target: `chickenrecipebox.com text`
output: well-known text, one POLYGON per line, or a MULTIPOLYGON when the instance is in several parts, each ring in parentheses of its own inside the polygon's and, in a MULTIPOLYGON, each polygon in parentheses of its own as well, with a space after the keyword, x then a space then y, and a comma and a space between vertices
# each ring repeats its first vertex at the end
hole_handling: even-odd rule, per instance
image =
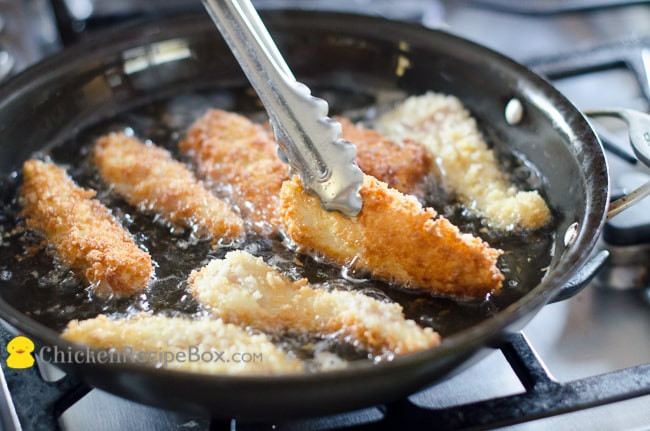
POLYGON ((79 349, 53 347, 49 346, 42 346, 38 352, 38 356, 42 361, 57 364, 70 364, 93 363, 103 364, 108 363, 132 363, 155 364, 164 367, 173 363, 196 363, 200 362, 209 363, 263 363, 263 354, 259 352, 233 352, 214 349, 203 349, 197 346, 190 346, 185 349, 172 351, 160 349, 149 351, 133 349, 130 345, 118 349, 100 350, 94 350, 88 347, 79 349))

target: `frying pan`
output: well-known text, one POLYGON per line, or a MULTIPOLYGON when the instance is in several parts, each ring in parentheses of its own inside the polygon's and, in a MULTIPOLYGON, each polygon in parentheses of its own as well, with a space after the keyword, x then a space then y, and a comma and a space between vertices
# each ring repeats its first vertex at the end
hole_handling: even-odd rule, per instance
MULTIPOLYGON (((597 264, 586 264, 606 218, 609 195, 608 173, 602 147, 583 115, 572 104, 543 79, 498 53, 446 33, 383 19, 344 14, 298 11, 276 11, 262 15, 297 77, 314 89, 335 88, 371 102, 378 89, 416 94, 430 90, 457 95, 476 118, 482 130, 494 142, 506 143, 510 152, 521 155, 537 167, 545 180, 544 193, 554 211, 555 223, 549 235, 556 239, 547 275, 525 295, 495 315, 446 337, 439 347, 377 364, 367 363, 344 370, 288 376, 237 377, 193 374, 158 369, 130 363, 65 365, 65 369, 95 387, 146 404, 216 417, 239 417, 267 419, 328 414, 370 406, 401 398, 456 372, 479 360, 510 333, 519 330, 547 303, 586 283, 597 264), (525 112, 522 121, 513 126, 504 120, 504 108, 512 98, 520 101, 525 112), (397 67, 407 59, 408 68, 397 67)), ((186 91, 244 85, 245 78, 208 16, 185 16, 127 26, 90 38, 16 76, 0 88, 0 173, 4 176, 18 168, 33 152, 51 148, 71 139, 82 130, 130 108, 186 91)), ((39 344, 74 350, 80 349, 60 339, 58 332, 24 313, 28 302, 36 299, 14 294, 20 287, 20 279, 0 280, 0 317, 39 344)))

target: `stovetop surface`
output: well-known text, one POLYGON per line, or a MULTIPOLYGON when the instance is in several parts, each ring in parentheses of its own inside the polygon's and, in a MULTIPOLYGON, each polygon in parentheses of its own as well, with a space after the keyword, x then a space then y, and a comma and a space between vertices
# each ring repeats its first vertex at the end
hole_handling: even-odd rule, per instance
MULTIPOLYGON (((616 61, 603 67, 592 65, 576 75, 567 59, 574 59, 576 53, 590 61, 604 51, 622 52, 620 47, 650 38, 650 6, 645 2, 625 2, 626 6, 554 14, 550 6, 566 6, 568 2, 552 2, 522 1, 514 13, 503 1, 403 1, 398 11, 393 1, 314 1, 311 7, 348 10, 361 7, 367 12, 418 20, 428 26, 439 27, 497 50, 543 73, 581 109, 610 106, 629 107, 647 111, 650 89, 650 43, 640 44, 635 52, 646 75, 629 68, 625 62, 616 61)), ((646 245, 619 248, 601 241, 601 247, 612 251, 612 260, 623 265, 605 269, 601 277, 572 299, 547 306, 524 328, 524 333, 552 375, 562 383, 650 362, 650 300, 649 287, 650 247, 646 245)), ((132 429, 137 422, 139 429, 164 429, 197 430, 236 426, 226 421, 216 425, 205 418, 192 417, 136 404, 94 389, 60 417, 62 429, 132 429)), ((524 388, 501 352, 496 350, 485 359, 462 373, 410 397, 414 404, 430 408, 441 408, 520 393, 524 388)), ((633 430, 650 429, 650 395, 612 404, 506 427, 515 430, 579 429, 602 430, 633 430)), ((626 158, 631 152, 622 123, 610 122, 594 123, 609 139, 615 148, 608 153, 613 193, 625 193, 650 178, 650 170, 626 158)), ((383 415, 379 409, 372 409, 308 421, 267 424, 236 423, 238 429, 329 429, 376 421, 383 415)), ((650 197, 613 221, 609 228, 615 230, 649 223, 650 197)), ((268 0, 256 2, 264 7, 296 6, 296 2, 268 0)))

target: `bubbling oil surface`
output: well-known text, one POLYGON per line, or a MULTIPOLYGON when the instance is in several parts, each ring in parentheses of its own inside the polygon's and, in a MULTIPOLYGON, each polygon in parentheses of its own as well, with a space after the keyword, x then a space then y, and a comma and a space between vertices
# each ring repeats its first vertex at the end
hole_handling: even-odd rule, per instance
MULTIPOLYGON (((186 291, 187 278, 192 270, 200 268, 215 258, 223 258, 228 251, 240 248, 260 257, 293 280, 305 277, 315 288, 356 290, 382 301, 395 301, 402 305, 406 317, 433 328, 444 337, 481 322, 517 300, 539 283, 550 260, 553 237, 551 227, 534 232, 504 234, 485 229, 480 221, 433 184, 428 203, 466 232, 481 236, 493 246, 505 251, 498 264, 506 278, 501 292, 481 301, 466 302, 400 288, 351 269, 330 264, 320 258, 299 254, 279 238, 250 237, 242 244, 223 244, 215 248, 209 240, 196 238, 191 230, 172 226, 154 215, 140 212, 115 195, 101 180, 87 157, 97 137, 112 131, 130 129, 139 138, 148 139, 172 152, 177 158, 186 162, 178 153, 177 144, 193 121, 212 107, 241 113, 261 122, 265 116, 255 95, 248 90, 234 89, 200 93, 186 93, 130 110, 88 128, 47 153, 34 156, 48 158, 65 168, 80 186, 97 190, 97 197, 134 237, 138 245, 150 253, 156 265, 156 276, 151 286, 144 292, 129 298, 99 298, 70 270, 57 261, 54 251, 43 245, 43 236, 25 229, 17 197, 22 178, 19 171, 0 178, 0 283, 3 297, 19 311, 60 332, 70 320, 91 318, 101 313, 123 317, 142 312, 199 317, 208 313, 186 291)), ((323 353, 332 352, 346 360, 379 359, 361 348, 330 337, 295 334, 270 334, 275 342, 309 362, 323 353)), ((334 113, 346 115, 357 121, 368 120, 376 111, 375 102, 380 98, 327 90, 325 95, 334 113)), ((543 184, 533 168, 511 154, 499 154, 500 161, 512 174, 513 181, 525 189, 538 188, 543 184)))

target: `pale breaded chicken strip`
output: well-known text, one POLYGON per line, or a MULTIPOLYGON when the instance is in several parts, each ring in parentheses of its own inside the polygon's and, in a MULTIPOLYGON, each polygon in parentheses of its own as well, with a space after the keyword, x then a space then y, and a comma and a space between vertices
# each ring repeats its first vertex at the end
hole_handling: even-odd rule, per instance
POLYGON ((62 334, 65 340, 99 349, 114 349, 116 353, 132 353, 136 362, 146 362, 165 368, 201 373, 229 375, 260 375, 294 373, 301 372, 304 368, 301 362, 290 357, 270 342, 267 336, 261 334, 251 335, 243 329, 218 319, 204 319, 196 320, 185 318, 143 314, 127 319, 112 319, 104 315, 82 321, 72 320, 62 334), (205 352, 210 352, 202 360, 201 355, 205 352), (251 356, 244 358, 244 353, 251 356))
POLYGON ((434 160, 425 147, 410 140, 393 141, 385 137, 378 132, 353 123, 349 119, 342 117, 334 117, 342 126, 342 138, 355 144, 357 151, 357 163, 360 169, 366 174, 374 177, 405 194, 412 194, 422 198, 425 191, 425 179, 431 174, 434 167, 434 160))
POLYGON ((537 229, 547 224, 551 219, 551 213, 546 203, 537 191, 524 191, 511 184, 507 175, 501 171, 494 153, 489 149, 475 121, 470 114, 456 97, 431 92, 423 95, 410 97, 392 111, 379 118, 375 125, 383 133, 393 139, 412 139, 422 144, 438 159, 445 174, 446 183, 453 193, 457 194, 470 211, 484 218, 491 227, 502 230, 537 229))
POLYGON ((431 208, 424 209, 414 197, 404 195, 366 174, 360 191, 363 201, 362 210, 357 217, 347 218, 338 213, 323 210, 317 197, 303 190, 300 180, 296 177, 284 183, 281 192, 282 205, 281 212, 283 227, 290 239, 309 251, 318 253, 339 264, 369 270, 375 277, 395 282, 410 287, 423 289, 442 294, 460 297, 481 298, 500 289, 503 277, 497 266, 497 259, 503 252, 492 248, 482 240, 469 234, 463 234, 445 218, 439 215, 431 208))
POLYGON ((278 208, 279 192, 282 182, 289 177, 289 166, 281 161, 277 155, 276 144, 272 135, 260 125, 255 124, 244 116, 219 110, 209 110, 192 125, 185 138, 179 144, 180 151, 190 156, 196 165, 199 175, 210 180, 213 184, 225 190, 229 189, 232 200, 239 206, 244 217, 252 222, 255 230, 262 233, 269 234, 276 232, 279 221, 277 212, 278 208))
POLYGON ((268 332, 285 330, 302 331, 321 334, 336 334, 376 351, 386 351, 400 354, 423 350, 440 344, 440 336, 430 328, 421 328, 414 321, 405 319, 400 304, 382 302, 354 291, 326 291, 310 287, 305 279, 293 282, 282 276, 260 258, 241 251, 234 251, 227 254, 225 259, 215 259, 199 271, 195 271, 190 275, 188 289, 197 301, 212 310, 225 321, 253 327, 268 332))
POLYGON ((132 205, 146 211, 152 211, 160 214, 170 222, 196 229, 199 234, 218 240, 222 238, 237 238, 242 236, 244 228, 243 221, 227 203, 213 195, 194 175, 185 165, 173 159, 169 152, 159 147, 142 143, 137 139, 122 133, 112 133, 98 139, 94 149, 93 161, 97 166, 101 177, 132 205))
POLYGON ((129 234, 110 214, 108 209, 98 201, 91 198, 95 195, 94 191, 80 188, 69 178, 64 170, 52 164, 36 160, 29 160, 24 163, 23 170, 24 182, 20 194, 20 201, 23 207, 22 214, 25 218, 28 227, 42 232, 55 249, 60 260, 66 265, 78 271, 100 295, 105 296, 112 294, 119 296, 130 295, 145 289, 154 272, 152 261, 150 255, 138 247, 129 234))

